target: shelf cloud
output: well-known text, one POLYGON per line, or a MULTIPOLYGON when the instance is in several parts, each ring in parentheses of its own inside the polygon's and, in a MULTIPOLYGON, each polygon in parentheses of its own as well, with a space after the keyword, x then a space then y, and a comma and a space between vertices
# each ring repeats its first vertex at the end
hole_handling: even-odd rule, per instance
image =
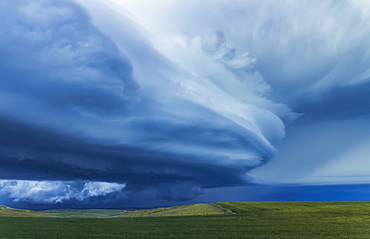
MULTIPOLYGON (((297 3, 289 1, 170 1, 126 1, 68 0, 60 2, 48 0, 0 1, 0 132, 0 193, 15 201, 38 203, 63 203, 70 201, 104 200, 108 197, 115 200, 154 200, 183 201, 192 199, 203 193, 205 189, 246 185, 257 182, 250 172, 270 161, 279 153, 276 147, 287 136, 289 142, 299 138, 299 133, 286 136, 286 129, 292 124, 310 126, 322 122, 367 119, 370 52, 367 44, 370 34, 369 6, 366 2, 304 1, 297 3)), ((324 128, 311 127, 317 134, 324 128)), ((297 132, 307 132, 295 125, 297 132)))

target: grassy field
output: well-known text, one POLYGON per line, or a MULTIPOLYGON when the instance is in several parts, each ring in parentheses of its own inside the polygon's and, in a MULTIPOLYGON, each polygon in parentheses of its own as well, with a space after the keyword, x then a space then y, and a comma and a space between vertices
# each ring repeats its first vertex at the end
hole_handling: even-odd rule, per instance
MULTIPOLYGON (((152 213, 146 212, 147 216, 133 217, 91 218, 32 218, 0 217, 0 238, 252 238, 256 239, 263 238, 362 238, 370 238, 370 202, 248 202, 244 203, 219 203, 223 208, 232 210, 235 214, 219 215, 185 216, 169 217, 164 216, 154 217, 152 213)), ((214 205, 208 205, 216 208, 214 205)))
POLYGON ((53 210, 46 210, 38 211, 47 215, 55 217, 68 218, 108 218, 116 216, 121 214, 125 212, 124 210, 101 209, 100 209, 57 209, 53 210))
POLYGON ((370 214, 370 201, 352 201, 348 202, 344 201, 330 202, 324 202, 318 201, 320 202, 232 202, 216 203, 222 207, 227 208, 238 214, 245 213, 259 214, 262 213, 303 213, 301 214, 314 213, 336 214, 343 215, 364 216, 367 218, 370 214))
POLYGON ((178 206, 174 207, 160 208, 147 210, 131 211, 119 215, 119 217, 150 217, 171 216, 183 216, 206 215, 221 215, 225 213, 225 211, 220 207, 214 204, 192 204, 190 205, 178 206))
POLYGON ((34 211, 30 210, 27 210, 15 209, 0 205, 0 217, 50 217, 49 215, 34 211))
POLYGON ((47 215, 55 217, 68 218, 100 218, 123 217, 150 217, 173 216, 212 215, 218 215, 225 214, 225 210, 221 207, 215 204, 193 204, 189 205, 171 207, 144 210, 128 211, 123 210, 101 209, 66 209, 46 210, 38 211, 47 215))

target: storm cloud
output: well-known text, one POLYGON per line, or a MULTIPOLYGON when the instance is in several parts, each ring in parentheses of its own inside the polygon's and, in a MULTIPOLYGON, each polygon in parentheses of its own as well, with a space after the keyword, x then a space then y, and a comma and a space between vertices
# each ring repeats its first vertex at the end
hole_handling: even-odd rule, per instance
POLYGON ((126 186, 123 184, 100 182, 87 182, 75 181, 71 182, 65 181, 38 181, 16 180, 0 180, 0 194, 7 196, 12 199, 14 199, 14 202, 25 201, 50 204, 60 203, 74 199, 81 201, 94 197, 103 196, 119 192, 126 186))
MULTIPOLYGON (((334 134, 330 133, 341 127, 351 128, 359 122, 365 127, 368 117, 368 101, 370 52, 367 44, 370 34, 370 7, 366 2, 304 1, 297 3, 289 1, 171 1, 171 5, 165 0, 145 1, 49 0, 0 1, 0 152, 0 193, 14 202, 31 203, 75 203, 97 201, 121 202, 158 200, 177 201, 191 200, 211 189, 223 187, 240 186, 263 181, 293 183, 297 177, 279 177, 296 164, 294 158, 305 154, 295 171, 305 175, 315 171, 325 183, 328 169, 318 173, 314 168, 322 166, 321 162, 336 162, 336 156, 345 152, 332 150, 339 145, 348 145, 346 140, 339 141, 348 131, 344 130, 334 134), (321 133, 332 144, 324 143, 320 152, 309 155, 318 159, 311 162, 303 148, 313 149, 318 146, 318 141, 310 142, 321 133), (279 156, 273 161, 278 153, 287 157, 282 165, 279 156), (24 192, 33 187, 41 189, 30 194, 24 192)), ((367 137, 360 134, 361 126, 353 134, 358 142, 367 143, 367 137)), ((340 165, 345 165, 346 160, 341 158, 340 165)))
MULTIPOLYGON (((225 90, 221 77, 197 75, 184 69, 185 64, 175 63, 153 47, 140 31, 132 32, 133 23, 123 15, 119 18, 129 27, 121 32, 126 38, 116 39, 95 26, 85 10, 71 1, 59 2, 43 0, 39 1, 1 1, 2 21, 1 32, 4 37, 0 40, 1 62, 1 107, 0 118, 1 164, 2 192, 15 200, 45 203, 62 202, 73 199, 82 200, 96 195, 86 194, 80 182, 100 182, 108 185, 119 184, 127 195, 140 195, 144 193, 148 199, 188 200, 201 193, 203 188, 246 184, 251 182, 252 177, 247 174, 249 170, 265 163, 276 153, 274 145, 284 137, 284 122, 268 108, 279 110, 285 107, 263 98, 264 92, 270 90, 268 85, 254 68, 255 60, 245 55, 234 54, 232 47, 228 46, 222 33, 217 32, 203 36, 202 44, 194 48, 208 63, 212 68, 219 68, 222 74, 234 75, 229 89, 225 90), (239 86, 248 89, 248 84, 252 87, 242 101, 230 93, 239 86), (40 192, 25 195, 19 192, 35 186, 43 188, 40 192), (146 66, 148 61, 153 62, 156 70, 146 66), (65 194, 66 184, 73 188, 65 194), (261 82, 253 86, 254 79, 261 82)), ((105 196, 104 191, 97 196, 105 196)), ((285 108, 287 115, 292 114, 285 108)))

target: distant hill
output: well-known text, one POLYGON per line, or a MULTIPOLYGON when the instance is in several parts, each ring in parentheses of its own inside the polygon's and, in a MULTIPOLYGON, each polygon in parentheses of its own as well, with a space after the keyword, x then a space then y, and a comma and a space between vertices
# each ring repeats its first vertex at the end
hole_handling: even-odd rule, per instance
POLYGON ((152 209, 128 211, 124 210, 102 209, 62 209, 38 211, 14 209, 4 206, 0 206, 0 217, 48 217, 71 218, 112 218, 135 217, 157 217, 180 216, 196 216, 219 215, 225 214, 252 215, 256 215, 282 213, 289 213, 287 214, 298 213, 302 214, 319 213, 336 214, 336 213, 365 215, 367 218, 369 214, 370 202, 360 201, 355 202, 223 202, 219 203, 191 204, 187 205, 152 209))
POLYGON ((43 210, 39 212, 55 217, 68 218, 108 218, 116 216, 121 214, 125 212, 125 210, 104 209, 55 209, 51 210, 43 210))
POLYGON ((116 215, 117 210, 95 209, 72 209, 50 210, 48 215, 53 214, 63 218, 42 218, 30 217, 26 218, 16 217, 15 213, 19 213, 34 216, 34 212, 26 210, 18 210, 5 207, 1 207, 1 211, 10 213, 12 217, 0 217, 0 238, 21 238, 25 239, 34 238, 131 238, 137 239, 144 238, 199 238, 203 239, 224 238, 248 238, 252 239, 273 238, 280 239, 337 238, 369 238, 370 232, 370 201, 354 201, 350 202, 228 202, 205 204, 198 204, 138 211, 131 211, 116 215), (103 213, 107 218, 99 218, 103 213), (213 215, 225 213, 230 215, 213 215), (81 218, 86 216, 95 218, 81 218), (68 218, 70 216, 80 218, 68 218))
POLYGON ((161 208, 145 210, 131 211, 118 215, 117 217, 149 217, 172 216, 208 215, 227 214, 240 214, 238 215, 246 214, 250 215, 273 214, 285 213, 289 214, 293 213, 308 214, 312 213, 343 214, 359 214, 368 217, 370 208, 370 201, 356 201, 351 202, 339 201, 329 201, 331 202, 322 201, 306 202, 302 201, 294 202, 285 201, 283 202, 225 202, 201 204, 195 204, 173 207, 161 208))
POLYGON ((365 215, 367 218, 369 214, 370 202, 368 201, 352 201, 348 202, 344 201, 278 201, 274 202, 225 202, 217 203, 220 207, 226 208, 237 214, 248 214, 257 215, 263 213, 302 213, 300 214, 311 213, 339 213, 339 212, 344 214, 348 213, 353 214, 357 213, 365 215))
POLYGON ((133 211, 129 211, 125 213, 118 215, 118 217, 149 217, 172 216, 182 216, 205 215, 216 215, 225 214, 229 211, 215 204, 210 203, 206 204, 193 204, 181 206, 170 207, 153 209, 133 211))
POLYGON ((66 209, 44 210, 38 212, 51 216, 55 217, 68 218, 101 218, 124 217, 150 217, 173 216, 179 216, 202 215, 212 215, 227 214, 228 210, 223 208, 218 205, 214 204, 191 204, 189 205, 160 208, 151 209, 143 210, 136 210, 130 211, 124 210, 102 209, 66 209))
POLYGON ((49 215, 42 213, 30 210, 15 209, 5 206, 0 205, 0 217, 50 217, 49 215))

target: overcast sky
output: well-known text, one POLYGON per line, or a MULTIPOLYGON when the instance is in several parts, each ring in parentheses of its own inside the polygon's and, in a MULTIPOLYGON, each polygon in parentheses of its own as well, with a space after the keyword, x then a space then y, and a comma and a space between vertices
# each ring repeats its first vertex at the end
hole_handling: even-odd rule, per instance
POLYGON ((0 0, 0 160, 0 204, 31 208, 66 207, 146 207, 208 201, 275 200, 369 200, 370 176, 370 45, 370 5, 368 1, 338 1, 306 0, 298 1, 266 0, 48 0, 0 0))

